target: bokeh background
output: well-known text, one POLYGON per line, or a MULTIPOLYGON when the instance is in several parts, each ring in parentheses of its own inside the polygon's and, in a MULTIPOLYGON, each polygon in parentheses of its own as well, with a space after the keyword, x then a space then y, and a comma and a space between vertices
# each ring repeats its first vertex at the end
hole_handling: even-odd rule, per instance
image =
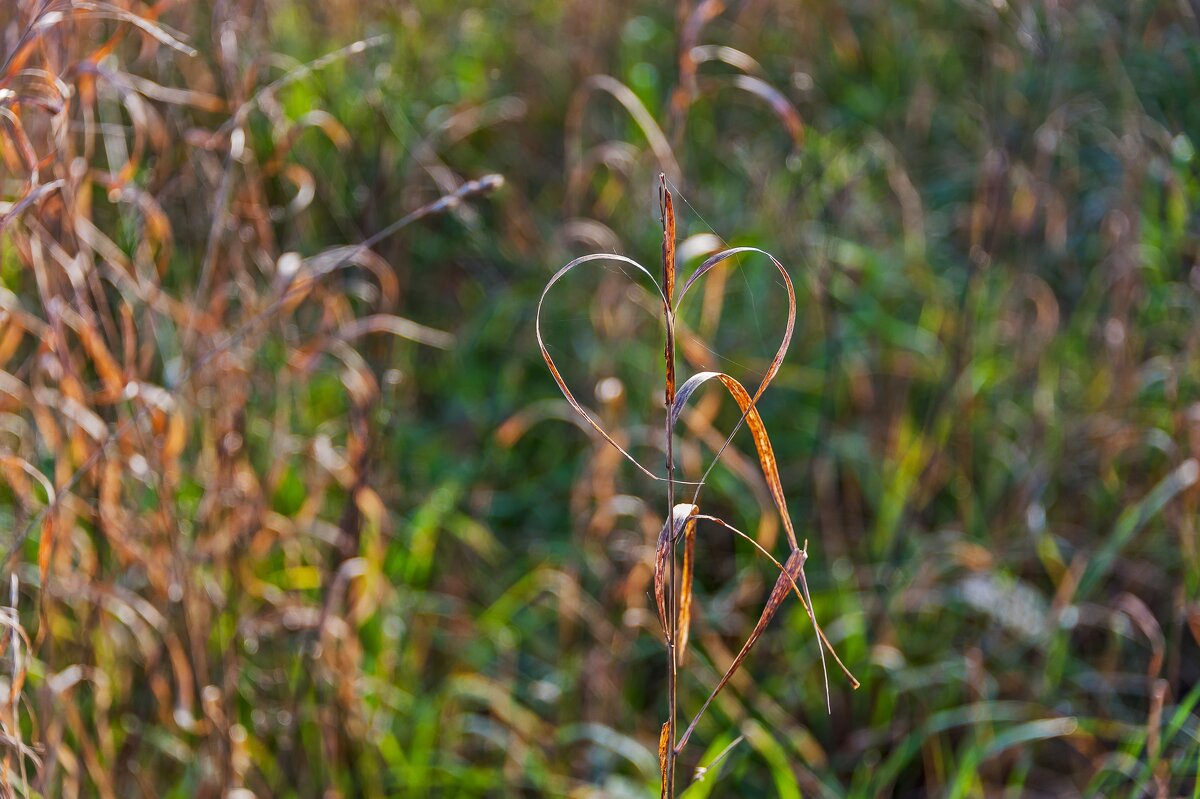
MULTIPOLYGON (((829 713, 811 623, 793 597, 704 719, 680 764, 681 783, 738 740, 685 796, 1196 796, 1200 756, 1200 561, 1196 531, 1200 440, 1200 6, 1188 1, 920 0, 486 3, 266 0, 172 3, 5 0, 0 7, 0 537, 5 548, 4 781, 13 795, 131 797, 656 796, 666 677, 650 572, 666 494, 584 426, 562 399, 535 345, 534 311, 546 280, 575 255, 619 252, 659 270, 658 173, 675 191, 682 275, 719 247, 748 244, 773 252, 797 283, 798 321, 786 363, 760 403, 798 534, 809 541, 808 580, 818 618, 862 688, 831 672, 829 713), (418 211, 368 251, 349 248, 418 211)), ((662 464, 662 322, 631 271, 612 263, 578 269, 549 292, 542 321, 548 347, 580 400, 646 464, 662 464)), ((681 376, 715 367, 757 385, 783 332, 787 299, 769 262, 750 257, 713 273, 682 313, 681 376)), ((745 541, 700 527, 693 642, 681 671, 681 712, 694 712, 755 623, 776 573, 745 541)), ((700 503, 784 558, 784 540, 745 430, 712 473, 700 503)), ((709 389, 685 413, 676 447, 681 479, 697 479, 739 417, 732 402, 709 389)))

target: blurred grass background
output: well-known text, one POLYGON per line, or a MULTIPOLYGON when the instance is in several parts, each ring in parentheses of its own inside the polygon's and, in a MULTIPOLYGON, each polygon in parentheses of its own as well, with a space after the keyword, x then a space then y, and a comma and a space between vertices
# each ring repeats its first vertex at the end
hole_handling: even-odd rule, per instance
MULTIPOLYGON (((622 252, 657 270, 657 173, 672 179, 688 269, 721 241, 766 248, 791 270, 801 315, 784 370, 761 403, 798 531, 810 541, 809 581, 819 619, 863 687, 835 679, 827 715, 811 627, 797 602, 788 604, 699 729, 681 764, 683 776, 745 736, 686 796, 1196 796, 1200 759, 1200 554, 1197 550, 1200 348, 1200 10, 1195 3, 959 0, 649 3, 233 0, 119 7, 180 31, 197 54, 174 51, 120 17, 47 25, 37 62, 73 89, 53 123, 19 118, 65 188, 0 228, 5 473, 0 505, 18 620, 30 638, 5 652, 7 781, 24 796, 655 796, 665 677, 649 573, 664 495, 572 419, 536 349, 532 315, 544 282, 574 255, 622 252), (374 247, 380 260, 336 271, 312 256, 361 241, 413 210, 492 172, 505 187, 414 223, 374 247), (345 329, 377 308, 454 336, 439 347, 345 329), (128 383, 170 391, 157 416, 139 411, 128 383), (307 295, 272 294, 303 259, 307 295), (369 43, 301 75, 295 67, 363 39, 369 43), (46 476, 64 498, 54 510, 25 465, 46 476), (120 379, 104 372, 102 350, 115 352, 120 379)), ((552 291, 543 329, 575 393, 647 463, 659 463, 661 333, 644 300, 616 267, 582 274, 552 291)), ((758 616, 772 568, 717 529, 701 529, 694 642, 680 690, 685 717, 703 699, 758 616)), ((697 337, 683 350, 682 375, 714 366, 757 383, 778 341, 787 307, 767 269, 749 259, 682 315, 697 337)), ((743 433, 705 492, 702 508, 778 544, 768 496, 743 433)), ((737 415, 714 395, 701 397, 678 446, 683 479, 696 479, 737 415)), ((78 5, 11 1, 0 13, 4 63, 37 18, 78 5)), ((14 200, 25 177, 9 135, 3 200, 14 200)))

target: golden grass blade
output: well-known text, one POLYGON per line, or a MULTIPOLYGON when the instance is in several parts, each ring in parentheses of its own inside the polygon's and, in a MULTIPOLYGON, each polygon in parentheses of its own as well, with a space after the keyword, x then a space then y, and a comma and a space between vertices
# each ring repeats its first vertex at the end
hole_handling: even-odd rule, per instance
POLYGON ((691 377, 681 386, 671 410, 671 424, 673 428, 692 393, 703 384, 714 378, 720 381, 734 398, 743 413, 743 418, 752 434, 761 469, 779 513, 792 549, 798 549, 798 542, 788 510, 771 442, 762 419, 749 394, 739 381, 725 373, 715 372, 701 372, 691 377))
POLYGON ((759 620, 734 660, 721 679, 705 701, 680 739, 677 751, 682 749, 699 720, 712 702, 742 665, 754 645, 778 611, 791 588, 795 586, 796 579, 800 575, 807 556, 802 550, 797 549, 793 551, 782 568, 782 572, 769 595, 759 620))
POLYGON ((675 251, 676 233, 676 223, 672 195, 666 187, 666 175, 660 172, 660 195, 664 237, 663 242, 663 264, 664 268, 663 293, 669 302, 674 293, 676 274, 676 255, 675 251))
POLYGON ((494 434, 497 441, 502 447, 511 447, 535 424, 542 421, 552 419, 563 421, 575 426, 586 434, 590 435, 591 429, 584 420, 579 417, 565 400, 553 398, 532 403, 506 419, 496 430, 494 434))
POLYGON ((658 749, 661 779, 661 788, 660 799, 665 799, 668 795, 668 774, 667 761, 670 744, 669 733, 671 725, 669 721, 663 724, 660 734, 658 749))
POLYGON ((679 504, 674 507, 671 521, 664 524, 657 541, 654 569, 654 588, 658 614, 669 644, 672 630, 666 604, 667 565, 671 554, 673 542, 687 526, 694 526, 694 518, 698 512, 698 507, 693 504, 679 504))
MULTIPOLYGON (((46 493, 47 507, 53 509, 57 503, 57 493, 51 480, 42 472, 25 459, 14 455, 0 455, 0 466, 7 472, 5 476, 9 484, 13 485, 15 475, 12 470, 16 469, 22 471, 37 481, 46 493)), ((40 585, 46 586, 51 561, 58 531, 57 514, 53 512, 47 512, 42 519, 42 532, 38 550, 38 561, 40 585)))
POLYGON ((692 8, 690 2, 685 0, 677 6, 676 25, 680 32, 678 65, 679 81, 671 96, 670 105, 670 126, 676 142, 682 141, 687 112, 697 95, 697 72, 700 62, 693 54, 699 44, 700 36, 705 26, 722 13, 725 7, 723 0, 702 0, 692 8))
POLYGON ((50 568, 57 539, 58 528, 57 517, 56 513, 47 513, 42 520, 42 531, 38 549, 38 565, 40 586, 45 587, 48 583, 50 568))
POLYGON ((691 48, 687 53, 690 60, 697 65, 712 61, 722 62, 746 74, 759 75, 765 74, 762 65, 746 52, 724 45, 698 45, 691 48))
POLYGON ((7 86, 11 76, 22 71, 29 58, 33 53, 40 38, 40 34, 36 35, 37 31, 32 25, 28 31, 24 32, 20 41, 4 63, 0 65, 0 87, 7 86))
POLYGON ((679 628, 679 637, 678 656, 681 662, 686 653, 690 632, 691 613, 693 594, 693 584, 695 560, 696 519, 694 517, 687 520, 684 531, 685 543, 682 570, 680 581, 679 628))
POLYGON ((653 581, 657 612, 660 623, 666 637, 668 646, 671 642, 671 627, 668 622, 668 615, 666 605, 665 583, 666 579, 666 565, 670 555, 671 529, 671 521, 667 520, 664 524, 656 543, 655 558, 653 570, 653 581))
POLYGON ((747 93, 766 103, 783 124, 796 145, 802 144, 804 140, 805 128, 799 112, 787 97, 769 83, 753 75, 743 74, 727 79, 701 79, 705 89, 712 90, 725 86, 730 86, 747 93))
POLYGON ((18 200, 10 205, 0 202, 0 230, 7 226, 11 221, 30 206, 38 202, 48 194, 53 191, 60 189, 66 182, 62 179, 57 179, 34 187, 18 200))
POLYGON ((708 258, 685 282, 674 302, 673 311, 677 312, 689 290, 697 281, 714 268, 730 258, 743 253, 756 253, 766 256, 776 268, 783 279, 789 302, 788 316, 782 341, 753 397, 755 403, 776 375, 786 354, 794 331, 797 309, 794 285, 787 271, 775 257, 766 251, 753 247, 737 247, 722 251, 708 258))
POLYGON ((638 262, 624 256, 615 254, 598 253, 582 256, 573 260, 558 270, 545 285, 537 306, 535 317, 535 329, 538 347, 557 385, 571 407, 585 419, 590 426, 644 474, 657 481, 665 479, 656 475, 625 450, 584 408, 576 399, 558 369, 547 348, 541 326, 541 316, 546 297, 552 287, 576 267, 586 263, 605 260, 623 263, 633 267, 650 279, 665 308, 668 304, 661 288, 650 272, 638 262))
MULTIPOLYGON (((373 254, 363 256, 371 247, 409 225, 427 217, 456 207, 467 199, 496 191, 504 185, 504 178, 497 174, 489 174, 465 184, 455 192, 423 206, 386 226, 357 245, 325 251, 310 262, 299 259, 290 276, 281 276, 280 296, 231 332, 198 357, 179 379, 174 390, 179 390, 258 327, 266 322, 295 299, 292 284, 302 263, 322 276, 343 266, 353 258, 365 258, 367 268, 371 268, 373 254), (328 257, 334 251, 347 254, 341 262, 328 257)), ((69 492, 95 465, 102 456, 108 443, 126 435, 149 409, 144 409, 115 427, 105 439, 105 445, 96 448, 60 486, 59 495, 69 492)), ((26 539, 43 517, 56 511, 58 503, 57 498, 27 522, 15 536, 0 562, 11 563, 26 539)), ((317 61, 307 68, 309 72, 326 64, 335 56, 350 52, 359 52, 380 38, 358 43, 317 61)), ((105 238, 86 217, 80 216, 74 220, 91 233, 93 243, 104 242, 105 238)), ((385 296, 394 279, 385 282, 384 276, 377 272, 385 296)), ((19 210, 15 208, 0 216, 0 227, 19 210)), ((59 188, 65 181, 57 180, 38 188, 59 188)), ((110 243, 112 255, 122 259, 120 250, 110 243)), ((171 299, 159 292, 160 299, 169 304, 171 299)), ((38 423, 49 425, 53 422, 47 417, 38 423)), ((277 88, 283 84, 282 79, 271 85, 277 88)))
POLYGON ((194 57, 199 53, 183 41, 183 35, 168 28, 110 3, 90 2, 83 0, 72 0, 72 2, 58 5, 71 12, 69 16, 65 13, 53 14, 46 14, 35 24, 35 28, 47 28, 67 19, 79 20, 91 17, 109 19, 131 24, 157 41, 185 55, 194 57))
POLYGON ((687 17, 681 35, 681 44, 684 52, 688 53, 698 44, 700 35, 704 28, 725 10, 727 4, 721 0, 702 0, 687 17))
MULTIPOLYGON (((4 476, 11 483, 17 479, 16 473, 8 470, 17 469, 27 474, 40 484, 46 494, 48 507, 54 505, 57 501, 57 494, 51 480, 31 463, 23 458, 12 454, 0 454, 0 466, 8 473, 4 476)), ((28 494, 26 490, 21 494, 28 494)))
MULTIPOLYGON (((674 311, 678 310, 687 292, 698 280, 727 259, 744 252, 755 252, 766 256, 776 268, 783 279, 788 298, 788 315, 780 345, 759 385, 739 420, 718 450, 697 485, 703 486, 712 470, 720 460, 742 423, 746 420, 750 410, 777 374, 788 349, 794 330, 797 312, 797 307, 794 286, 789 274, 780 262, 769 253, 754 247, 740 247, 722 251, 708 258, 686 281, 675 302, 674 311)), ((793 549, 797 549, 797 541, 789 522, 789 542, 793 549)), ((786 520, 788 515, 784 507, 781 513, 786 520)), ((672 419, 671 423, 672 429, 677 419, 672 419)), ((696 498, 700 494, 697 487, 696 498)), ((782 489, 777 496, 782 497, 782 489)), ((759 438, 756 434, 756 444, 759 438)))
POLYGON ((91 359, 96 372, 103 382, 105 390, 101 396, 105 401, 114 401, 119 398, 124 390, 127 380, 103 339, 101 333, 92 322, 72 309, 64 308, 61 313, 65 322, 75 330, 86 352, 91 359))
POLYGON ((311 171, 297 164, 289 164, 281 169, 281 176, 293 185, 296 189, 296 193, 287 205, 287 213, 293 217, 307 209, 316 195, 316 180, 311 171))
POLYGON ((338 337, 348 341, 370 333, 387 333, 419 343, 441 349, 450 349, 455 344, 455 338, 452 334, 426 326, 398 316, 389 314, 378 314, 357 319, 343 326, 338 332, 338 337))
MULTIPOLYGON (((799 570, 800 585, 803 596, 802 605, 806 610, 812 624, 815 636, 819 639, 817 647, 822 669, 822 673, 827 709, 827 713, 832 714, 831 695, 829 685, 828 669, 825 659, 822 643, 828 643, 816 619, 814 606, 811 598, 803 568, 799 570)), ((807 556, 808 540, 805 540, 803 551, 807 556)), ((857 681, 851 676, 849 676, 855 688, 859 687, 857 681)), ((839 658, 838 663, 845 669, 839 658)))
POLYGON ((132 74, 107 71, 100 69, 100 73, 115 83, 122 84, 149 99, 177 106, 184 106, 210 113, 221 113, 227 109, 227 101, 220 97, 206 92, 182 88, 164 86, 144 77, 132 74))
MULTIPOLYGON (((355 245, 334 247, 303 259, 299 273, 279 274, 279 278, 296 282, 306 276, 315 279, 323 278, 337 270, 357 265, 369 270, 378 282, 383 307, 390 307, 394 305, 399 295, 399 285, 393 267, 381 256, 371 250, 355 245)), ((281 257, 281 267, 285 263, 281 257)))
POLYGON ((19 116, 8 109, 0 106, 0 116, 7 122, 10 133, 7 137, 11 144, 13 153, 19 158, 21 168, 31 173, 29 181, 36 184, 37 180, 38 157, 19 116))
POLYGON ((682 171, 667 138, 652 115, 634 92, 618 80, 608 75, 594 75, 585 81, 573 97, 566 116, 566 149, 568 156, 567 172, 569 176, 574 174, 582 164, 582 146, 581 141, 584 113, 590 95, 595 92, 603 92, 612 96, 628 113, 643 133, 662 169, 673 183, 678 184, 681 178, 682 171))
MULTIPOLYGON (((816 622, 807 589, 806 579, 802 570, 799 584, 792 580, 792 587, 803 608, 814 623, 814 627, 825 649, 832 656, 853 689, 859 688, 861 684, 845 665, 822 630, 816 622)), ((695 519, 712 521, 752 544, 759 552, 770 560, 783 575, 787 575, 784 566, 751 536, 719 518, 703 514, 698 514, 695 519)), ((824 669, 824 660, 822 655, 822 665, 824 669)))

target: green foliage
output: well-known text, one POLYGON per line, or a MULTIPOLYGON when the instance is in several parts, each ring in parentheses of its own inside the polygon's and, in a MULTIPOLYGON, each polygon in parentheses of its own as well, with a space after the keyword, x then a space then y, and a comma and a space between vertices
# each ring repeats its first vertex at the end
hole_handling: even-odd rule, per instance
MULTIPOLYGON (((240 787, 260 796, 654 796, 666 681, 649 571, 665 495, 572 419, 544 367, 532 333, 537 296, 553 271, 585 251, 615 251, 655 264, 659 250, 655 177, 665 169, 676 193, 682 279, 702 261, 706 233, 765 248, 789 267, 801 309, 788 359, 760 405, 799 535, 810 540, 807 573, 817 617, 863 687, 834 679, 829 715, 811 625, 798 605, 786 604, 680 760, 680 782, 725 753, 683 796, 1190 795, 1200 767, 1200 549, 1196 535, 1200 446, 1200 46, 1194 14, 1169 3, 895 2, 732 3, 686 42, 673 8, 659 3, 283 1, 263 4, 176 4, 160 21, 187 34, 196 57, 124 39, 102 66, 221 99, 219 111, 142 95, 164 125, 127 180, 163 207, 173 241, 163 262, 143 205, 113 195, 102 177, 133 151, 133 120, 110 80, 93 112, 105 127, 85 152, 80 92, 61 121, 74 139, 41 176, 69 176, 73 157, 92 157, 84 203, 70 206, 114 244, 105 250, 52 198, 0 226, 1 519, 29 647, 4 652, 5 674, 28 668, 25 704, 0 707, 5 735, 41 745, 42 768, 12 752, 7 778, 23 795, 212 796, 240 787), (346 323, 377 313, 386 288, 365 266, 331 269, 306 296, 280 310, 276 265, 356 242, 489 172, 504 175, 505 188, 420 219, 373 246, 397 284, 392 314, 454 335, 447 350, 373 333, 335 346, 346 323), (146 400, 104 396, 104 375, 74 322, 54 333, 51 313, 83 303, 126 378, 171 392, 184 432, 179 454, 167 457, 171 412, 150 418, 146 400), (246 113, 244 160, 201 146, 257 89, 338 48, 373 35, 386 38, 291 81, 246 113), (596 74, 613 76, 660 127, 681 173, 672 176, 649 131, 609 92, 578 92, 596 74), (49 388, 86 406, 114 437, 101 458, 67 403, 33 391, 49 388), (200 286, 225 164, 235 177, 208 287, 200 286), (65 531, 42 527, 50 495, 20 464, 44 474, 65 497, 65 531), (680 111, 673 98, 687 58, 697 66, 696 92, 680 111), (121 464, 113 516, 103 466, 121 464), (210 40, 219 29, 236 35, 232 61, 210 40), (223 341, 231 357, 196 364, 223 341), (310 177, 312 202, 289 210, 310 177), (148 287, 178 303, 165 312, 148 287)), ((576 395, 647 464, 660 464, 662 334, 650 305, 615 267, 559 288, 542 324, 576 395)), ((702 702, 752 628, 775 573, 741 540, 702 526, 693 635, 679 695, 685 710, 702 702)), ((714 367, 756 384, 771 359, 787 304, 767 271, 730 269, 723 288, 681 312, 680 378, 714 367)), ((748 436, 742 433, 705 488, 711 511, 785 555, 748 436)), ((680 480, 697 480, 739 414, 712 391, 680 425, 680 480)), ((122 26, 73 27, 35 63, 62 75, 122 26)), ((28 185, 8 126, 1 136, 0 215, 28 185)), ((36 104, 13 111, 43 157, 60 145, 36 104)), ((0 63, 7 65, 34 3, 0 26, 0 63)))

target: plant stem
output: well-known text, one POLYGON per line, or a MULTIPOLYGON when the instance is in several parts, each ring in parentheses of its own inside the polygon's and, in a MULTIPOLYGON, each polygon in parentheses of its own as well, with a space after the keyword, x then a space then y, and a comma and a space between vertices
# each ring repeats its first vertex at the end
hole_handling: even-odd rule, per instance
POLYGON ((667 583, 667 601, 669 612, 668 657, 668 744, 665 783, 667 799, 673 799, 675 794, 674 777, 676 756, 677 676, 677 643, 679 634, 678 598, 675 586, 676 577, 675 546, 676 537, 674 509, 675 504, 673 448, 673 436, 671 410, 675 397, 674 317, 671 305, 675 274, 674 251, 675 224, 670 193, 666 190, 665 177, 660 174, 660 193, 663 229, 663 279, 666 338, 664 351, 665 365, 665 435, 667 494, 667 522, 670 531, 669 558, 669 575, 667 583))
MULTIPOLYGON (((669 746, 667 756, 667 799, 674 799, 674 771, 676 756, 675 740, 677 707, 677 643, 679 634, 678 601, 675 585, 676 576, 675 547, 673 464, 673 448, 670 409, 674 398, 667 394, 666 446, 668 521, 670 528, 670 540, 668 592, 668 604, 670 616, 670 633, 667 643, 669 660, 668 683, 668 736, 669 746)), ((673 322, 668 312, 667 330, 667 359, 674 360, 672 328, 673 322)))

